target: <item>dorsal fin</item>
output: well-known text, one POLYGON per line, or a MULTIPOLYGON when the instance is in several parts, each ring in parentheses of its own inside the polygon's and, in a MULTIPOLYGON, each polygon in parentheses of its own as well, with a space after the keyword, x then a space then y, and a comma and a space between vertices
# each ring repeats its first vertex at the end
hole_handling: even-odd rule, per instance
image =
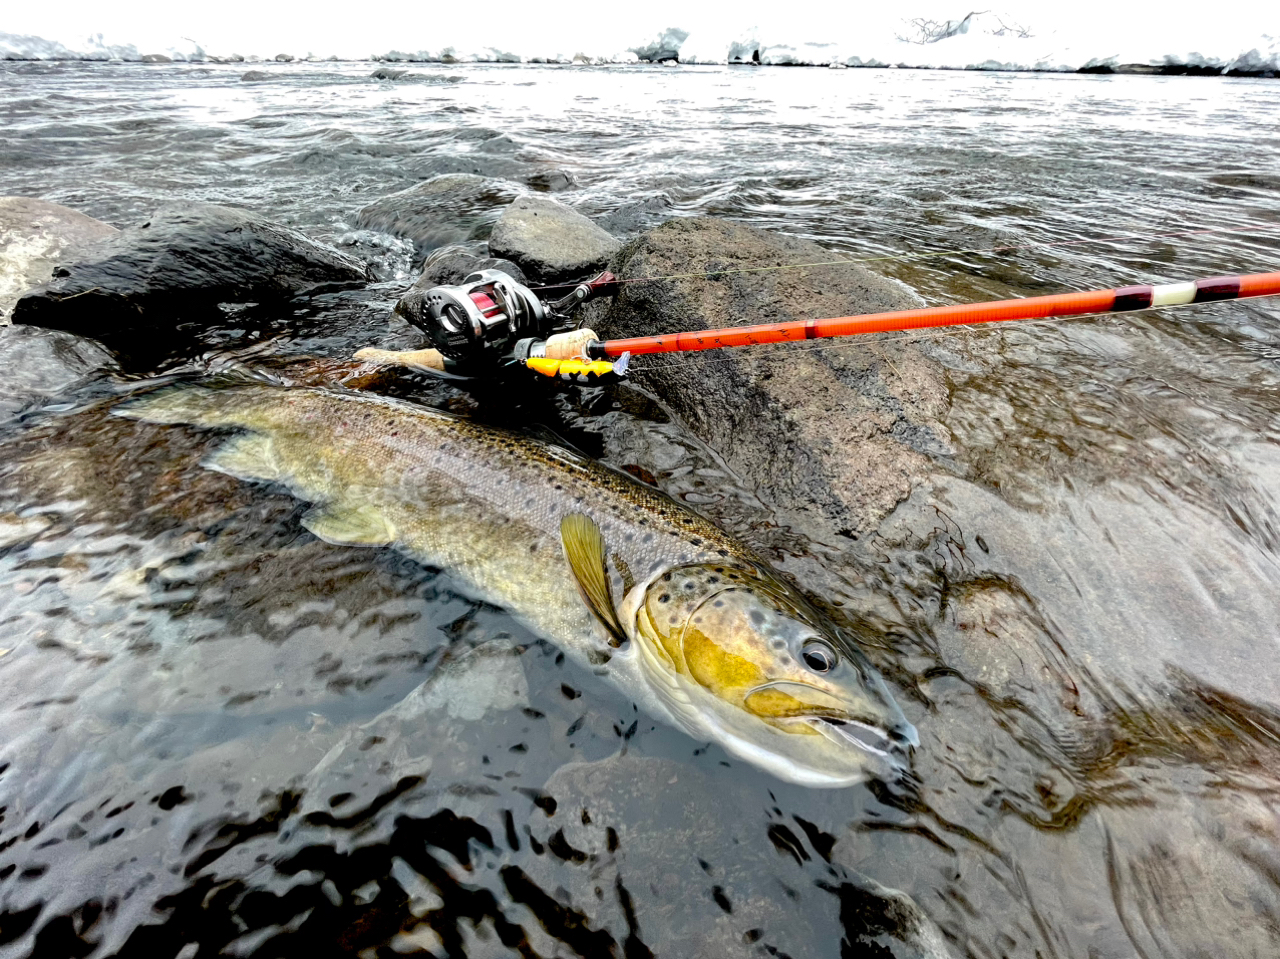
POLYGON ((596 523, 583 513, 571 513, 563 518, 560 528, 565 554, 584 602, 610 635, 610 644, 616 647, 626 643, 626 635, 619 621, 612 597, 607 562, 607 550, 602 533, 596 523))

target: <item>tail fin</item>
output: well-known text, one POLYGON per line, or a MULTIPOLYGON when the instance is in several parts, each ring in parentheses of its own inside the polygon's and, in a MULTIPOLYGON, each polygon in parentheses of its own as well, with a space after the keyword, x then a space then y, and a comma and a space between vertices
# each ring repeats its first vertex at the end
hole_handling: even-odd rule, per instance
POLYGON ((216 388, 195 384, 179 384, 159 389, 151 393, 129 399, 112 409, 113 415, 159 424, 186 424, 208 427, 241 425, 246 405, 259 397, 248 396, 253 388, 216 388))

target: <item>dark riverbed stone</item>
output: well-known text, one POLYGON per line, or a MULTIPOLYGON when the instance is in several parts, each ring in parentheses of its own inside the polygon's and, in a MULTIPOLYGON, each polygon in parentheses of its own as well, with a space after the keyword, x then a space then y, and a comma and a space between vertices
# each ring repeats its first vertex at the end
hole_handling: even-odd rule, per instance
POLYGON ((468 173, 450 173, 437 176, 412 187, 384 197, 361 209, 356 216, 358 226, 381 231, 413 240, 420 255, 438 247, 470 239, 484 239, 503 208, 522 193, 517 183, 468 173))
POLYGON ((533 279, 546 282, 575 279, 602 268, 621 247, 620 242, 583 215, 548 197, 526 196, 518 199, 507 208, 494 226, 489 238, 490 253, 514 261, 533 279))
POLYGON ((0 323, 5 322, 14 303, 26 291, 49 280, 55 267, 62 260, 73 255, 77 248, 120 232, 115 227, 59 204, 27 197, 0 197, 0 323))
MULTIPOLYGON (((934 458, 950 450, 940 420, 948 405, 943 370, 912 342, 891 335, 832 342, 817 349, 808 344, 751 347, 693 354, 666 354, 638 357, 632 362, 633 380, 658 395, 764 499, 776 505, 796 527, 827 541, 835 531, 854 538, 869 530, 908 494, 934 458)), ((908 288, 853 264, 760 272, 743 272, 624 284, 616 300, 592 303, 586 323, 606 339, 919 307, 921 302, 908 288)), ((611 260, 610 269, 621 278, 742 270, 840 259, 817 244, 711 218, 675 219, 633 241, 611 260)))
POLYGON ((108 341, 127 333, 166 334, 182 322, 221 322, 220 303, 264 302, 363 284, 369 276, 365 265, 294 230, 245 211, 208 204, 184 203, 163 207, 147 221, 85 247, 77 257, 56 269, 52 280, 22 297, 14 307, 13 322, 63 330, 108 341))

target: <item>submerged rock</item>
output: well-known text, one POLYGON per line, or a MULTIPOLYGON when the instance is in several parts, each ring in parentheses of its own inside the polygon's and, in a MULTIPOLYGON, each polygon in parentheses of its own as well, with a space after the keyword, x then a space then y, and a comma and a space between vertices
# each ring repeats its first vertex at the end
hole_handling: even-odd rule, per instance
POLYGON ((620 242, 586 217, 551 198, 525 195, 510 205, 495 225, 488 239, 492 255, 511 259, 535 280, 550 282, 580 278, 593 271, 601 269, 621 246, 620 242))
POLYGON ((501 209, 522 193, 520 186, 511 182, 468 173, 447 173, 385 197, 361 209, 356 217, 358 226, 412 239, 421 255, 437 247, 469 239, 484 239, 501 209))
POLYGON ((243 82, 253 82, 273 79, 273 74, 263 71, 248 71, 239 78, 243 82))
POLYGON ((56 265, 79 247, 120 232, 114 227, 62 205, 27 197, 0 197, 0 323, 6 323, 13 304, 24 292, 49 280, 56 265))
POLYGON ((16 412, 36 400, 50 399, 64 393, 97 372, 115 367, 115 361, 103 347, 89 340, 58 331, 19 326, 0 326, 0 367, 5 373, 0 379, 0 416, 16 412))
MULTIPOLYGON (((948 402, 943 370, 911 343, 889 335, 834 342, 817 350, 806 344, 740 348, 700 354, 656 354, 632 363, 634 381, 660 395, 688 426, 795 523, 827 539, 833 529, 853 538, 872 527, 908 494, 933 457, 949 452, 939 420, 948 402)), ((606 339, 919 307, 920 301, 908 288, 853 264, 765 271, 759 268, 830 261, 839 257, 816 244, 710 218, 675 219, 633 241, 609 265, 618 277, 667 277, 718 270, 724 273, 624 284, 614 302, 591 304, 586 323, 606 339)))
POLYGON ((386 67, 380 67, 370 74, 371 78, 383 80, 397 80, 402 78, 409 72, 404 69, 398 69, 386 67))
POLYGON ((52 280, 22 297, 14 307, 13 322, 62 330, 106 340, 124 332, 166 333, 183 321, 221 320, 218 304, 277 300, 365 283, 368 275, 366 265, 300 233, 248 212, 209 204, 184 203, 163 207, 149 221, 84 247, 74 261, 57 269, 52 280))

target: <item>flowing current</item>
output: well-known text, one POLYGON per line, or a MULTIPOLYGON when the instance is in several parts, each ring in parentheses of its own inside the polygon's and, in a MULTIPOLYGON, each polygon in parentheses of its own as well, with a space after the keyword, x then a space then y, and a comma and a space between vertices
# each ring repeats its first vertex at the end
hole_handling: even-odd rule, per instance
MULTIPOLYGON (((871 534, 843 552, 779 533, 754 479, 736 475, 636 388, 498 396, 416 375, 396 378, 392 393, 495 423, 555 432, 607 462, 641 473, 762 549, 826 603, 847 610, 919 735, 914 796, 865 787, 819 792, 785 784, 658 724, 498 610, 461 596, 447 574, 388 551, 325 546, 298 526, 304 503, 200 468, 213 439, 194 430, 141 431, 101 409, 129 377, 105 378, 7 417, 0 429, 0 955, 692 956, 1265 957, 1280 950, 1280 307, 1265 299, 1107 317, 912 335, 946 371, 948 436, 931 475, 871 534)), ((262 81, 241 81, 246 65, 0 64, 0 192, 61 202, 123 228, 173 199, 238 204, 370 259, 380 282, 297 309, 232 317, 191 351, 130 373, 299 368, 409 336, 389 311, 417 266, 408 243, 356 228, 357 209, 437 173, 463 170, 567 188, 555 195, 622 235, 674 216, 712 215, 807 238, 856 257, 945 254, 872 263, 936 304, 1278 269, 1280 253, 1280 85, 1266 80, 860 70, 432 65, 394 83, 369 78, 369 64, 268 64, 262 81)), ((442 225, 441 242, 476 242, 498 209, 485 205, 442 225)))

